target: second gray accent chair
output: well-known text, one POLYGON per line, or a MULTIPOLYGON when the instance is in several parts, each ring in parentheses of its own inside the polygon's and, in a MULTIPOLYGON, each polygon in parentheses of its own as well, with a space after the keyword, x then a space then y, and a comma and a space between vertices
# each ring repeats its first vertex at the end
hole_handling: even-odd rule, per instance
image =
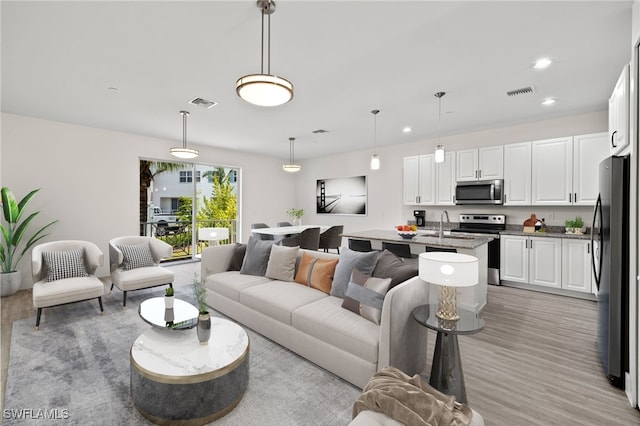
MULTIPOLYGON (((255 223, 251 224, 251 229, 269 228, 270 226, 265 223, 255 223)), ((257 233, 253 235, 257 235, 260 239, 265 240, 274 240, 274 236, 273 235, 259 234, 257 233)))
POLYGON ((337 225, 329 228, 325 231, 320 234, 319 248, 324 250, 326 252, 331 249, 335 249, 339 255, 340 252, 340 247, 342 242, 342 238, 341 234, 343 233, 344 225, 337 225))
POLYGON ((290 237, 285 238, 281 241, 281 245, 291 247, 298 246, 302 249, 312 250, 319 251, 320 232, 320 228, 308 228, 298 234, 294 235, 290 237))
POLYGON ((123 308, 126 304, 127 292, 142 289, 165 285, 172 286, 174 278, 174 273, 168 269, 158 265, 162 259, 171 257, 173 253, 173 247, 169 244, 156 238, 143 236, 125 236, 112 239, 109 243, 109 250, 111 277, 112 281, 111 289, 112 291, 114 286, 123 291, 123 308), (147 262, 149 266, 135 267, 128 267, 125 263, 125 257, 122 250, 119 246, 129 246, 144 245, 148 245, 152 258, 151 262, 147 262))

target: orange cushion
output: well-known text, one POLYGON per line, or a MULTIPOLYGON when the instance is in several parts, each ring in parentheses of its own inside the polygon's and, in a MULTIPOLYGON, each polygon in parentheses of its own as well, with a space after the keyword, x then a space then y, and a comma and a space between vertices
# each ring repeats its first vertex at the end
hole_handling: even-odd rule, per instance
POLYGON ((331 287, 336 266, 339 259, 320 259, 312 256, 304 252, 299 264, 295 279, 297 283, 302 284, 329 294, 331 287))

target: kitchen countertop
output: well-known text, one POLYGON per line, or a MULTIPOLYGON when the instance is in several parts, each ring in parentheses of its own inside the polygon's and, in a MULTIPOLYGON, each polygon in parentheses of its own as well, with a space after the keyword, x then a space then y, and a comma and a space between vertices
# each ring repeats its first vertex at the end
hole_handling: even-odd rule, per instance
POLYGON ((580 239, 590 240, 590 233, 578 234, 570 234, 559 232, 540 232, 526 233, 519 230, 507 230, 505 231, 501 231, 500 235, 530 236, 533 237, 552 237, 557 238, 580 239))
POLYGON ((459 235, 446 233, 441 241, 434 231, 418 230, 417 236, 412 239, 404 239, 398 235, 395 230, 369 230, 347 233, 343 233, 342 236, 348 238, 371 240, 375 240, 398 243, 416 244, 433 247, 443 247, 461 249, 474 249, 493 240, 492 236, 470 235, 459 235))

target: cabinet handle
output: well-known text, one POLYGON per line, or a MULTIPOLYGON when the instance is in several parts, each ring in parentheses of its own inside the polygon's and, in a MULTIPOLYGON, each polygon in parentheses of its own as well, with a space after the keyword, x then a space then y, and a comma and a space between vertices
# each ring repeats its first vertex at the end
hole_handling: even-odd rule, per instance
POLYGON ((617 148, 617 146, 614 141, 615 139, 615 135, 617 132, 617 130, 616 130, 612 132, 611 137, 611 146, 615 148, 616 146, 617 148))
POLYGON ((478 177, 480 180, 481 176, 481 170, 478 170, 478 177))
POLYGON ((572 195, 570 192, 569 194, 569 202, 570 204, 572 199, 572 195))
POLYGON ((530 240, 530 249, 533 249, 533 240, 530 240))
POLYGON ((586 244, 587 252, 587 254, 590 254, 590 244, 586 244))
POLYGON ((574 193, 574 203, 578 202, 577 201, 577 193, 574 193))
POLYGON ((478 176, 478 172, 476 169, 474 172, 474 176, 477 180, 478 176))

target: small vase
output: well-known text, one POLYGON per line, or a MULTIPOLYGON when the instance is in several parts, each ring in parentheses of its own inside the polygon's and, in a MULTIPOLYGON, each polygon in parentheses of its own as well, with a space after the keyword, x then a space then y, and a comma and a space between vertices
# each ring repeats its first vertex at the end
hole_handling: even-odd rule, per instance
POLYGON ((209 339, 211 334, 211 320, 209 312, 199 313, 197 324, 197 334, 200 344, 204 345, 208 344, 209 339))
POLYGON ((19 289, 21 284, 21 271, 11 271, 13 272, 0 273, 0 295, 3 297, 14 295, 19 289))
POLYGON ((173 309, 175 296, 165 296, 165 308, 168 309, 173 309))
POLYGON ((296 218, 295 220, 294 218, 293 225, 296 226, 301 226, 302 224, 301 218, 296 218))

